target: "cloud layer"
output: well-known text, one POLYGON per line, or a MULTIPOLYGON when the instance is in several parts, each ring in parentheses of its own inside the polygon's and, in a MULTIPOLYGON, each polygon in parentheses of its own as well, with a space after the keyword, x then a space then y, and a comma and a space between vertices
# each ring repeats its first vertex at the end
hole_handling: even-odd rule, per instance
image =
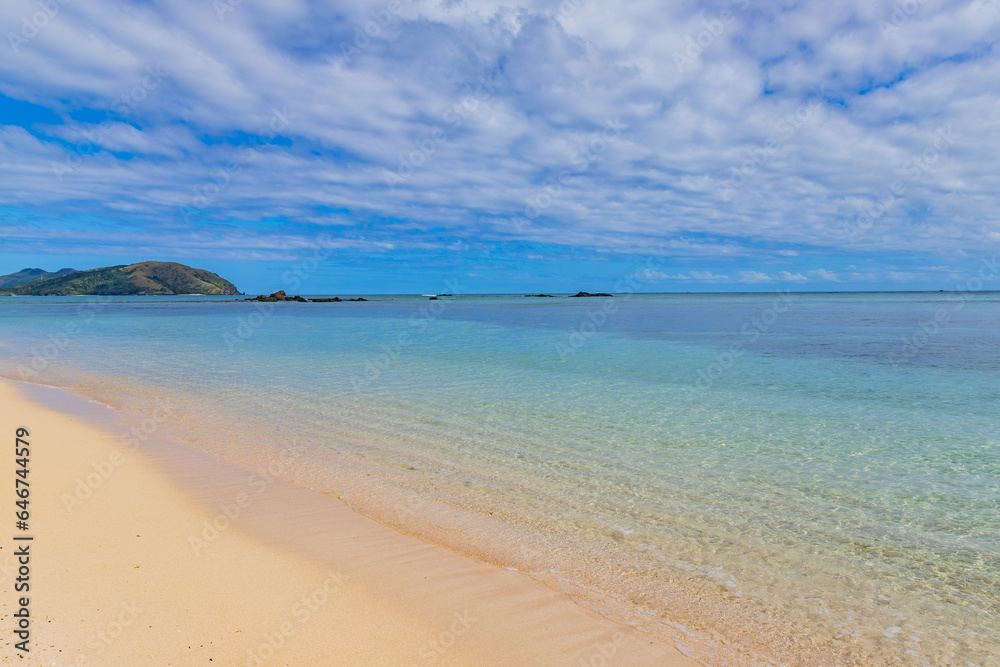
MULTIPOLYGON (((922 264, 946 265, 991 253, 999 245, 1000 63, 1000 9, 996 1, 804 2, 597 3, 591 0, 533 1, 510 5, 482 1, 338 3, 277 0, 102 2, 10 0, 0 7, 6 54, 0 61, 0 231, 6 252, 79 252, 129 255, 136 247, 163 254, 258 259, 296 257, 321 233, 336 238, 345 252, 448 254, 450 248, 496 245, 626 256, 666 244, 678 266, 655 277, 658 283, 731 281, 749 284, 850 283, 865 272, 845 269, 873 257, 921 257, 922 264)), ((907 274, 880 263, 871 274, 876 282, 907 274)))

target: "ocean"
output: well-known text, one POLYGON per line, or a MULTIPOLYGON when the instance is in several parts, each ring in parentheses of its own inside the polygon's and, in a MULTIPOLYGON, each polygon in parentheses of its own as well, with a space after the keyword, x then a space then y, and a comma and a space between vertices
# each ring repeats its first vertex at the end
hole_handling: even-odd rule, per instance
POLYGON ((0 299, 0 374, 16 380, 59 386, 119 409, 123 447, 159 436, 255 466, 343 500, 380 521, 476 558, 526 572, 601 613, 664 638, 709 665, 1000 665, 1000 292, 962 291, 926 293, 637 294, 587 298, 527 298, 520 295, 366 296, 368 302, 251 304, 232 297, 21 297, 0 299))

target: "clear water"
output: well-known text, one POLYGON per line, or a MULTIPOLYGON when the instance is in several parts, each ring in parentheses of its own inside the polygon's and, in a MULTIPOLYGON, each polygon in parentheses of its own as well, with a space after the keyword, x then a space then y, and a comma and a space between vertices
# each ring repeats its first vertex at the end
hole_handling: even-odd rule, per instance
POLYGON ((662 635, 708 664, 838 664, 999 665, 1000 644, 1000 293, 640 295, 584 299, 507 296, 373 297, 366 303, 256 305, 223 298, 0 299, 0 372, 9 377, 69 386, 84 394, 149 414, 166 396, 171 402, 170 418, 155 428, 196 446, 267 467, 280 458, 282 475, 344 499, 382 520, 478 557, 525 570, 601 612, 662 635))

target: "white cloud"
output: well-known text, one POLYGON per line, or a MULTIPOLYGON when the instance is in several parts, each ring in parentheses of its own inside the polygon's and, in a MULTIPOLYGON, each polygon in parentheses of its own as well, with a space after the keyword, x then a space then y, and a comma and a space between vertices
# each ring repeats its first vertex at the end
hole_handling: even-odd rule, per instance
POLYGON ((839 276, 834 272, 829 271, 825 269, 810 270, 808 274, 816 277, 822 280, 833 282, 840 282, 839 276))
MULTIPOLYGON (((165 5, 123 1, 113 6, 70 3, 18 53, 0 58, 0 93, 51 108, 67 124, 0 128, 0 203, 23 211, 75 215, 81 210, 122 225, 156 229, 220 177, 228 184, 198 212, 202 225, 251 223, 277 217, 293 225, 339 212, 372 242, 421 243, 426 229, 473 240, 485 233, 511 239, 633 252, 661 243, 686 256, 742 256, 761 243, 798 244, 832 252, 962 252, 1000 244, 1000 172, 994 168, 1000 145, 997 105, 1000 53, 986 47, 1000 31, 1000 14, 989 3, 921 5, 919 12, 885 39, 877 25, 893 13, 890 0, 752 4, 687 67, 678 70, 673 57, 719 8, 702 2, 689 5, 585 3, 562 16, 553 1, 411 2, 347 61, 342 54, 380 5, 348 0, 334 8, 302 1, 241 3, 220 22, 210 3, 175 0, 165 5), (58 180, 52 166, 67 159, 62 141, 93 130, 93 121, 75 122, 69 113, 85 109, 106 112, 137 89, 150 66, 161 66, 170 75, 96 143, 102 148, 58 180), (907 190, 856 240, 843 227, 898 180, 907 190), (279 133, 288 141, 260 148, 251 162, 240 162, 240 141, 266 130, 276 108, 295 116, 279 133), (913 177, 911 160, 933 147, 942 127, 958 138, 913 177), (735 171, 746 178, 726 202, 717 189, 735 171), (403 164, 413 170, 391 189, 385 179, 403 164), (621 134, 601 137, 608 119, 618 119, 621 134), (528 207, 546 194, 545 206, 528 207), (809 96, 823 85, 823 99, 809 96)), ((10 0, 0 10, 3 25, 14 26, 38 8, 33 0, 10 0)), ((804 274, 784 272, 777 277, 746 270, 740 282, 804 281, 804 274)), ((837 283, 837 274, 820 269, 807 275, 837 283)), ((796 258, 800 250, 784 249, 776 254, 796 258)))
POLYGON ((695 271, 693 270, 689 272, 692 279, 700 281, 718 282, 723 281, 728 281, 729 277, 726 275, 720 275, 714 274, 708 271, 695 271))
POLYGON ((772 277, 764 273, 756 271, 742 271, 740 274, 739 282, 750 283, 759 283, 770 282, 774 281, 772 277))

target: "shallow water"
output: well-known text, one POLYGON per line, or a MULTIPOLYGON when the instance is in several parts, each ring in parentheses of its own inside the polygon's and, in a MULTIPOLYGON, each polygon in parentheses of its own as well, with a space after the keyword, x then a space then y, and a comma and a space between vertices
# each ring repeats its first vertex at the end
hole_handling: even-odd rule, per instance
POLYGON ((996 665, 1000 647, 1000 462, 999 437, 1000 294, 990 293, 768 294, 749 295, 641 295, 589 299, 462 296, 431 302, 424 297, 373 297, 366 303, 262 305, 208 297, 0 299, 0 368, 9 377, 69 386, 86 395, 136 410, 135 423, 201 448, 269 467, 303 484, 342 496, 363 512, 475 556, 525 570, 602 612, 666 637, 709 664, 833 664, 996 665))

